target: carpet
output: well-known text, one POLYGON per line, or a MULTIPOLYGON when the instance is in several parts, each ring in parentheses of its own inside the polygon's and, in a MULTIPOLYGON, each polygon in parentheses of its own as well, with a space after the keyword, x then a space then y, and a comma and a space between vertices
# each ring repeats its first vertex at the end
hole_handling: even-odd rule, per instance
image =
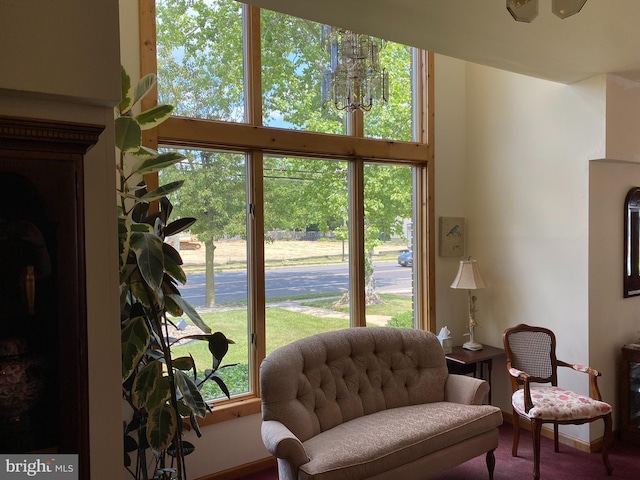
MULTIPOLYGON (((634 480, 640 479, 640 446, 623 444, 616 439, 610 449, 609 458, 614 471, 611 477, 607 476, 601 453, 588 453, 560 444, 560 452, 554 453, 553 440, 541 438, 541 480, 570 480, 574 479, 597 480, 603 479, 634 480)), ((525 480, 533 478, 533 457, 531 433, 521 429, 518 457, 511 457, 512 441, 512 424, 504 423, 499 429, 499 447, 495 450, 496 464, 494 472, 494 480, 525 480)), ((432 478, 434 480, 475 480, 488 479, 485 456, 482 455, 432 478)), ((277 469, 273 468, 243 477, 241 480, 278 480, 277 469)))

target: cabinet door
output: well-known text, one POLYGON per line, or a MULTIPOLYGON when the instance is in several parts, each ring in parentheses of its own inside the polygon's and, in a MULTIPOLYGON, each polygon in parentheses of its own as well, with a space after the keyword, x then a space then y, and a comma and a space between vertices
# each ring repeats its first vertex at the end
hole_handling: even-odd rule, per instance
POLYGON ((624 440, 636 443, 640 443, 640 349, 625 347, 623 350, 621 406, 621 416, 622 436, 624 440))
POLYGON ((103 127, 95 126, 0 117, 0 181, 5 209, 0 207, 0 257, 3 267, 0 271, 0 344, 5 346, 5 352, 0 351, 0 362, 13 362, 14 371, 23 372, 17 378, 25 387, 9 391, 8 407, 0 412, 0 421, 5 432, 10 431, 10 441, 0 441, 0 451, 22 453, 44 451, 79 454, 80 479, 89 477, 88 391, 84 235, 83 155, 96 142, 103 127))

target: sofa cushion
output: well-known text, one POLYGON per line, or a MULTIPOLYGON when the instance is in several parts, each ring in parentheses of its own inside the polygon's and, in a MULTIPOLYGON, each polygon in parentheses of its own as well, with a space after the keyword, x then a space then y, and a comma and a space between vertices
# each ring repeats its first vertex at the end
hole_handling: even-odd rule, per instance
POLYGON ((348 480, 363 479, 410 462, 416 459, 496 428, 502 424, 502 415, 499 408, 488 405, 466 405, 447 402, 438 402, 390 409, 359 417, 321 433, 303 443, 310 460, 300 468, 299 478, 312 480, 348 480))

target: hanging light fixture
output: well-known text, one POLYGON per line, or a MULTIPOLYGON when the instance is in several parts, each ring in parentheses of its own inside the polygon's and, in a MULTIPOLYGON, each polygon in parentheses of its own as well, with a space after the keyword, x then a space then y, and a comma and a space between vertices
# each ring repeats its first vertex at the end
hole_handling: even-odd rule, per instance
MULTIPOLYGON (((538 16, 538 0, 507 0, 506 3, 508 11, 516 21, 529 23, 538 16)), ((587 0, 552 0, 552 12, 557 16, 562 19, 569 17, 579 12, 585 4, 587 0)))
POLYGON ((330 67, 323 73, 322 88, 322 96, 323 104, 331 103, 336 109, 353 111, 359 109, 367 112, 372 108, 374 101, 380 101, 386 104, 389 95, 388 74, 379 64, 379 52, 382 45, 382 41, 373 37, 334 27, 322 25, 322 43, 330 55, 330 67))

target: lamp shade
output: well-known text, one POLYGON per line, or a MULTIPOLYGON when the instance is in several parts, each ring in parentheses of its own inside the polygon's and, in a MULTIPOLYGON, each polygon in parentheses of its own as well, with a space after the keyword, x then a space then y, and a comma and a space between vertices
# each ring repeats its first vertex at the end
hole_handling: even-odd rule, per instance
POLYGON ((451 288, 458 289, 478 289, 485 288, 487 285, 481 274, 476 260, 469 259, 460 261, 459 269, 453 283, 451 284, 451 288))

